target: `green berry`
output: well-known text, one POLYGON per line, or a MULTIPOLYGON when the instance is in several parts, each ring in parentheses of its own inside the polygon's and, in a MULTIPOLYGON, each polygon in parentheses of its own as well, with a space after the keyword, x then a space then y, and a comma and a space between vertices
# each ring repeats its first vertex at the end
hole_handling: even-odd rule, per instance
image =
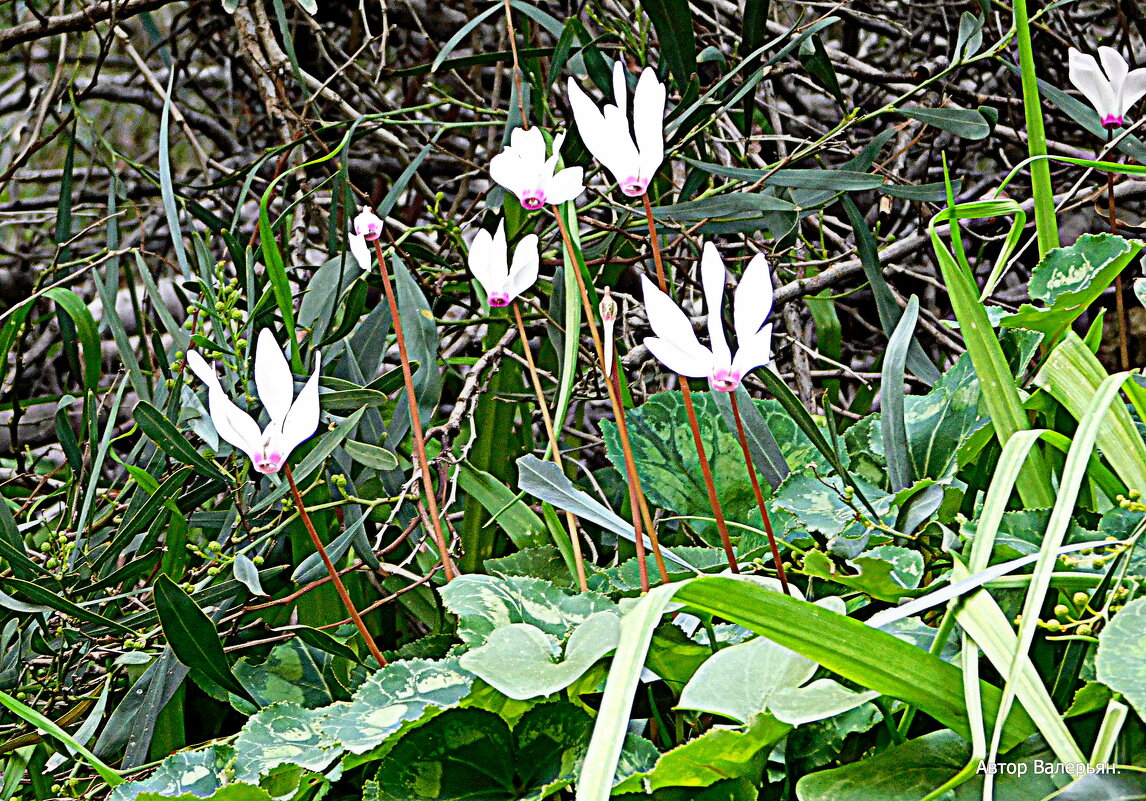
POLYGON ((1067 605, 1059 603, 1054 608, 1054 613, 1057 617, 1061 618, 1067 616, 1070 610, 1067 605))
POLYGON ((1077 633, 1080 635, 1090 635, 1093 631, 1092 625, 1087 623, 1082 623, 1077 628, 1077 633))
POLYGON ((1089 601, 1089 595, 1083 591, 1077 591, 1072 597, 1074 604, 1081 607, 1087 605, 1089 601))

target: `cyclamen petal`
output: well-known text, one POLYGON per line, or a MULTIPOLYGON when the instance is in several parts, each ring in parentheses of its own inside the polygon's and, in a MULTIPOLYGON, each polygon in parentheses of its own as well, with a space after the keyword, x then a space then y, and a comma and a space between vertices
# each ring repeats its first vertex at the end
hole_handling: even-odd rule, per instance
POLYGON ((655 336, 644 339, 649 351, 672 371, 691 377, 708 377, 711 388, 720 392, 733 392, 749 372, 771 361, 772 323, 763 324, 772 306, 772 287, 766 259, 761 254, 753 258, 736 289, 734 315, 737 334, 737 350, 734 356, 730 352, 721 318, 726 271, 719 253, 711 243, 706 243, 702 253, 701 276, 707 308, 707 320, 712 349, 705 348, 698 340, 687 316, 667 295, 654 286, 646 276, 641 278, 648 320, 655 336))
POLYGON ((1125 59, 1114 49, 1104 46, 1098 48, 1101 64, 1092 56, 1070 47, 1068 56, 1070 81, 1084 96, 1095 109, 1103 126, 1107 128, 1115 128, 1123 126, 1125 116, 1131 107, 1146 94, 1146 67, 1131 71, 1125 59))
POLYGON ((486 230, 478 230, 470 247, 468 267, 485 292, 491 307, 505 307, 537 281, 539 267, 538 240, 536 235, 530 234, 522 238, 515 251, 512 270, 509 266, 504 221, 501 221, 495 234, 491 236, 486 230))
POLYGON ((186 355, 191 369, 208 387, 209 412, 217 433, 223 439, 249 456, 256 471, 266 474, 276 473, 282 468, 293 449, 315 433, 319 420, 318 384, 321 372, 321 359, 317 352, 314 371, 296 400, 293 379, 284 355, 268 329, 260 331, 256 356, 255 379, 257 391, 272 420, 261 432, 255 419, 240 409, 226 394, 213 368, 194 350, 186 355))
POLYGON ((565 174, 569 170, 562 170, 555 175, 558 159, 558 151, 563 141, 563 134, 555 138, 553 155, 547 158, 545 154, 545 140, 539 128, 526 130, 519 128, 512 132, 509 146, 490 161, 490 174, 494 181, 515 195, 526 210, 537 210, 548 204, 555 204, 575 199, 583 191, 583 187, 572 178, 580 173, 565 174), (561 191, 556 197, 549 193, 558 175, 561 179, 557 186, 561 191))
POLYGON ((638 81, 632 104, 632 134, 630 128, 628 96, 625 68, 618 60, 614 65, 612 78, 615 103, 598 108, 571 78, 568 84, 568 96, 582 140, 596 159, 611 173, 624 194, 635 197, 644 194, 664 159, 663 119, 667 92, 650 68, 646 68, 638 81))
POLYGON ((370 207, 363 205, 360 212, 354 219, 354 224, 355 232, 366 240, 371 241, 377 240, 382 234, 384 223, 382 219, 376 215, 370 207))

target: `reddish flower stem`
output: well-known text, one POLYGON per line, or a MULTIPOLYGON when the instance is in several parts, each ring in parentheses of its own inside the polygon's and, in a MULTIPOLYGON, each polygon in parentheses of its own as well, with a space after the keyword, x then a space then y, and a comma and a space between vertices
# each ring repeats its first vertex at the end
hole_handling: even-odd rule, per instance
POLYGON ((735 392, 730 393, 731 405, 740 444, 747 466, 756 501, 762 518, 774 563, 776 567, 779 580, 785 594, 791 595, 786 575, 765 503, 754 464, 748 446, 735 392))
POLYGON ((386 666, 387 662, 368 631, 362 618, 352 601, 339 573, 329 556, 313 525, 288 464, 283 469, 291 490, 295 505, 314 546, 320 556, 343 603, 364 641, 369 651, 380 666, 386 666))
POLYGON ((380 240, 375 240, 375 248, 388 304, 390 308, 407 396, 413 436, 414 451, 419 464, 426 505, 447 583, 457 575, 448 550, 448 543, 443 532, 437 500, 433 488, 428 459, 426 455, 424 438, 402 324, 394 290, 385 262, 380 240))
MULTIPOLYGON (((720 501, 715 488, 714 481, 704 447, 689 386, 685 377, 678 375, 678 384, 682 394, 709 501, 712 509, 723 548, 729 561, 729 566, 733 573, 740 573, 720 501)), ((649 233, 649 240, 656 268, 658 282, 662 291, 668 294, 667 282, 650 200, 647 191, 642 196, 649 233)))
MULTIPOLYGON (((569 268, 573 270, 579 288, 582 304, 609 397, 623 452, 635 534, 635 545, 642 592, 647 592, 650 588, 642 522, 643 496, 640 479, 636 469, 623 408, 613 383, 605 373, 604 349, 584 280, 580 272, 572 240, 559 207, 554 205, 553 209, 569 258, 569 268)), ((650 541, 656 549, 657 541, 653 527, 649 525, 650 541)), ((577 332, 566 332, 566 336, 575 336, 577 332)), ((667 583, 667 573, 663 578, 667 583)), ((647 521, 647 510, 644 514, 647 521)))

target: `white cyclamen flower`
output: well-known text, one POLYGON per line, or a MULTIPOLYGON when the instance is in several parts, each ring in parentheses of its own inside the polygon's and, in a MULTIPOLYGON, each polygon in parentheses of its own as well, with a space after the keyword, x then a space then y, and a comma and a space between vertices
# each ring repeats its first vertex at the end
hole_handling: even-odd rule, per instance
POLYGON ((646 68, 638 80, 633 99, 632 135, 627 107, 628 94, 625 68, 618 60, 614 63, 613 78, 614 104, 606 104, 601 111, 570 77, 568 85, 569 98, 580 135, 587 148, 613 175, 624 194, 636 198, 644 193, 664 159, 663 119, 666 100, 666 89, 657 79, 652 68, 646 68))
POLYGON ((1069 79, 1097 111, 1104 128, 1117 128, 1123 126, 1125 114, 1146 92, 1146 67, 1130 71, 1127 62, 1117 51, 1109 47, 1103 46, 1098 48, 1102 68, 1093 56, 1084 54, 1072 47, 1069 51, 1069 79))
POLYGON ((509 266, 508 249, 503 220, 494 235, 483 229, 479 229, 472 242, 469 253, 469 269, 485 290, 490 307, 504 307, 533 285, 538 278, 539 268, 538 236, 529 234, 522 238, 515 249, 512 266, 509 266))
POLYGON ((713 389, 720 392, 733 392, 746 374, 771 360, 772 323, 764 324, 772 310, 773 290, 769 264, 763 254, 756 255, 747 266, 735 290, 733 316, 738 351, 733 357, 726 339, 721 314, 727 270, 715 247, 706 242, 701 259, 701 276, 708 313, 707 319, 711 348, 707 348, 700 343, 687 316, 669 297, 643 275, 642 283, 647 315, 655 336, 643 340, 650 352, 673 372, 690 377, 707 377, 713 389))
POLYGON ((547 158, 545 140, 539 128, 515 128, 510 135, 510 145, 492 159, 490 165, 490 176, 504 188, 516 195, 524 208, 532 211, 540 209, 546 204, 555 205, 574 200, 584 191, 582 167, 572 167, 556 171, 559 152, 564 140, 564 132, 554 138, 552 155, 547 158))
POLYGON ((374 241, 380 238, 383 230, 384 223, 382 219, 376 215, 370 207, 363 205, 360 212, 355 218, 354 223, 355 233, 361 236, 368 241, 374 241))
POLYGON ((236 405, 226 394, 213 367, 196 351, 188 351, 187 358, 189 367, 208 387, 209 412, 216 431, 221 438, 249 456, 256 471, 265 474, 274 474, 282 468, 293 449, 316 433, 319 421, 319 382, 321 359, 317 352, 315 370, 298 396, 294 397, 294 381, 288 362, 268 328, 259 333, 255 364, 255 382, 257 393, 270 417, 268 425, 261 432, 255 419, 236 405))

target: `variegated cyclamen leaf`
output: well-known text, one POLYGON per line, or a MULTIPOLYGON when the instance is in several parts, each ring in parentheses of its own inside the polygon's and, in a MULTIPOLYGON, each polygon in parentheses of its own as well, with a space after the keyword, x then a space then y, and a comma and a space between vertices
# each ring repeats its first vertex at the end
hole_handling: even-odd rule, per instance
POLYGON ((607 597, 591 592, 578 594, 538 579, 515 577, 501 579, 482 575, 464 575, 439 589, 444 606, 459 617, 458 634, 468 646, 480 645, 495 629, 515 623, 527 623, 560 640, 564 640, 573 628, 595 613, 617 609, 607 597))
POLYGON ((327 708, 326 726, 331 736, 353 754, 362 754, 377 746, 407 725, 455 706, 470 692, 473 676, 461 669, 455 658, 437 662, 417 659, 394 662, 377 672, 360 687, 350 702, 340 702, 327 708))
POLYGON ((240 733, 235 743, 236 754, 235 775, 238 780, 256 783, 276 767, 287 764, 296 765, 310 771, 321 772, 342 752, 326 727, 326 713, 322 710, 311 710, 290 702, 283 702, 266 707, 250 718, 240 733))
POLYGON ((150 777, 144 780, 125 783, 115 787, 108 801, 132 801, 144 793, 154 793, 161 796, 178 796, 186 793, 201 798, 211 797, 218 789, 227 783, 227 774, 234 762, 235 750, 228 746, 214 746, 197 751, 182 751, 169 756, 150 777))

